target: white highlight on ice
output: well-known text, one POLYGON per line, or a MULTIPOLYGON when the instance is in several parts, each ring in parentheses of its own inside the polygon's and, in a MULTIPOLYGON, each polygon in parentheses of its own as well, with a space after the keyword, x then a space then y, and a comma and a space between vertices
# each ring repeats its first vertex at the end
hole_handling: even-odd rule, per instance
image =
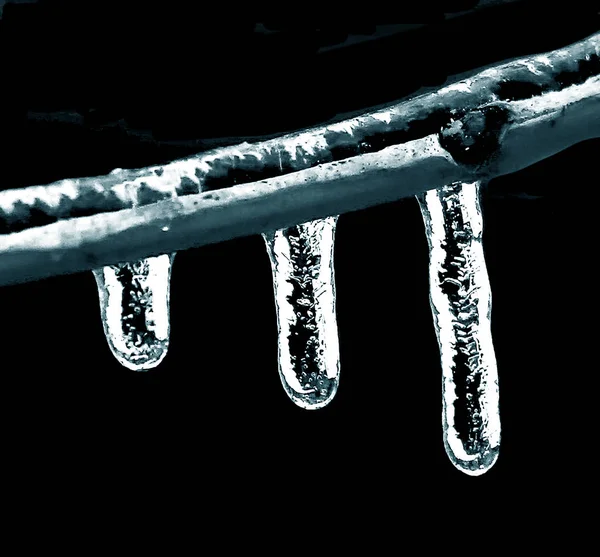
POLYGON ((466 79, 450 85, 439 90, 438 94, 443 95, 452 92, 463 92, 467 93, 471 92, 471 86, 474 80, 470 79, 466 79))
MULTIPOLYGON (((541 75, 543 72, 537 68, 535 64, 529 61, 522 61, 521 64, 522 65, 527 68, 530 72, 536 75, 541 75)), ((542 60, 538 59, 535 61, 542 62, 540 61, 542 60)))

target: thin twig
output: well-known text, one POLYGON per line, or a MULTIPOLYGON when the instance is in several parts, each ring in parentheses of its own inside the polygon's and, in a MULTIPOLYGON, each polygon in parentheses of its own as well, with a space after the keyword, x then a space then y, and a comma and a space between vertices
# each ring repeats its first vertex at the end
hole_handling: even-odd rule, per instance
POLYGON ((130 171, 118 170, 106 176, 0 192, 0 219, 8 229, 18 224, 21 230, 0 236, 0 285, 39 279, 48 276, 87 270, 105 265, 214 243, 388 202, 460 180, 487 179, 519 170, 586 139, 600 137, 600 80, 598 69, 600 33, 564 49, 503 64, 431 94, 424 95, 383 110, 339 123, 262 142, 218 149, 165 165, 130 171), (43 226, 34 221, 32 209, 45 211, 45 219, 66 219, 43 226))

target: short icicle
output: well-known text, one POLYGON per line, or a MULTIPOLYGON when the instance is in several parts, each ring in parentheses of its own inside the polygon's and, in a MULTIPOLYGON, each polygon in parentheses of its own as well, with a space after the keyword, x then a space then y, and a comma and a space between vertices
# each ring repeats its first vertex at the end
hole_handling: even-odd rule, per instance
POLYGON ((443 377, 443 430, 445 449, 453 465, 468 475, 481 475, 490 469, 497 460, 500 444, 500 429, 498 375, 491 333, 491 291, 485 263, 482 241, 483 220, 479 199, 480 182, 466 184, 455 183, 417 196, 426 229, 430 255, 429 270, 430 300, 440 352, 443 377))
POLYGON ((340 369, 339 346, 336 312, 336 300, 334 270, 334 237, 338 217, 334 216, 263 234, 271 263, 278 327, 278 357, 279 373, 284 389, 294 403, 303 409, 316 409, 324 407, 331 401, 338 389, 340 369))
POLYGON ((97 282, 103 327, 108 344, 114 356, 124 367, 137 371, 144 371, 157 367, 167 354, 170 331, 170 286, 171 270, 175 253, 142 259, 138 261, 108 266, 92 271, 97 282))

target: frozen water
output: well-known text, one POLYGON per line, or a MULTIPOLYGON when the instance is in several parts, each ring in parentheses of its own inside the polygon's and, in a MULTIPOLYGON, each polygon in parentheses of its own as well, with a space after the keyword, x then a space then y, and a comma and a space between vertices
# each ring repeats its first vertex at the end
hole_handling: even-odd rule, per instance
POLYGON ((491 333, 491 294, 482 245, 483 220, 479 200, 479 182, 466 184, 456 183, 417 196, 425 224, 430 253, 429 273, 430 287, 430 300, 440 352, 443 377, 443 432, 446 451, 453 464, 468 475, 482 475, 494 464, 498 456, 500 441, 499 396, 497 369, 491 333))
POLYGON ((278 325, 278 360, 280 377, 285 390, 294 403, 305 409, 316 409, 327 405, 333 398, 338 388, 340 371, 334 272, 334 239, 337 220, 337 216, 317 220, 269 233, 263 233, 271 263, 278 325))
POLYGON ((108 266, 93 271, 98 287, 101 315, 105 335, 110 348, 116 359, 124 366, 135 371, 144 371, 158 366, 166 355, 169 343, 170 325, 170 281, 172 264, 175 254, 147 258, 134 262, 108 266))

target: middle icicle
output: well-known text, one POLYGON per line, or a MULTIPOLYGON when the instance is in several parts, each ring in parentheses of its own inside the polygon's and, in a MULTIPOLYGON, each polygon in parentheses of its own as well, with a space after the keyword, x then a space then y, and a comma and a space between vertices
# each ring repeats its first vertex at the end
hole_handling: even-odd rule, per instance
POLYGON ((339 386, 340 362, 336 307, 334 267, 334 238, 338 216, 333 216, 263 234, 271 263, 278 328, 278 362, 280 378, 286 392, 295 404, 304 409, 317 409, 326 406, 334 396, 339 386))

